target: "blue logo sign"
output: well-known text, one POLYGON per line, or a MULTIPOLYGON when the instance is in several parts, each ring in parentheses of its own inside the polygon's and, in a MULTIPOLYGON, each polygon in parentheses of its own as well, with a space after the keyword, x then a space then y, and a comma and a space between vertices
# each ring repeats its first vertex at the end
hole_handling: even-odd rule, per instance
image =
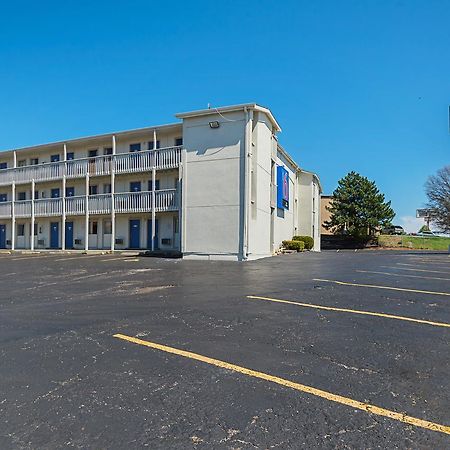
POLYGON ((289 173, 285 168, 281 166, 277 166, 277 207, 283 209, 289 209, 289 173))

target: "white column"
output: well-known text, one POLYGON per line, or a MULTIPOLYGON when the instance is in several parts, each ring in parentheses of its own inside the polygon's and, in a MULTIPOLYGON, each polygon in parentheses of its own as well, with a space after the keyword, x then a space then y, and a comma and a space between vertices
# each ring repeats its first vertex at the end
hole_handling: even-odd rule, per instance
POLYGON ((156 170, 155 166, 153 166, 152 171, 152 203, 151 216, 152 220, 151 237, 151 251, 154 251, 155 249, 156 225, 155 221, 156 219, 155 203, 156 197, 156 191, 155 193, 156 185, 156 170))
POLYGON ((89 195, 89 173, 88 170, 86 174, 85 185, 85 190, 86 188, 85 197, 85 251, 88 251, 89 247, 89 201, 88 203, 89 195))
MULTIPOLYGON (((16 225, 15 214, 15 197, 16 193, 15 186, 15 181, 12 182, 12 186, 11 211, 11 249, 14 250, 15 248, 16 225)), ((14 151, 13 154, 13 167, 16 168, 17 166, 17 158, 16 151, 14 151)))
POLYGON ((62 186, 62 233, 61 231, 62 237, 62 242, 61 246, 62 250, 65 250, 65 246, 66 218, 66 179, 65 168, 66 164, 64 163, 63 171, 62 186))
POLYGON ((116 144, 116 138, 113 134, 112 139, 112 146, 111 169, 111 251, 113 252, 115 249, 115 231, 116 227, 115 208, 115 166, 116 144))
MULTIPOLYGON (((154 155, 153 159, 152 178, 152 205, 151 216, 152 220, 151 239, 151 251, 155 251, 156 224, 156 213, 155 209, 156 195, 155 188, 156 190, 156 169, 155 165, 156 161, 156 157, 154 155)), ((157 148, 157 133, 155 128, 153 131, 153 150, 155 151, 157 148)))
POLYGON ((181 208, 181 215, 179 227, 180 227, 181 249, 182 254, 186 251, 186 206, 187 205, 186 198, 187 166, 187 153, 185 149, 182 149, 181 158, 181 166, 182 176, 180 202, 179 208, 181 208))
POLYGON ((31 219, 30 246, 31 251, 35 250, 34 249, 34 234, 35 214, 35 182, 33 178, 31 185, 31 219))
POLYGON ((11 209, 11 227, 12 225, 11 232, 11 250, 15 250, 16 223, 15 216, 15 198, 16 192, 15 185, 15 181, 13 181, 12 184, 12 188, 11 209))

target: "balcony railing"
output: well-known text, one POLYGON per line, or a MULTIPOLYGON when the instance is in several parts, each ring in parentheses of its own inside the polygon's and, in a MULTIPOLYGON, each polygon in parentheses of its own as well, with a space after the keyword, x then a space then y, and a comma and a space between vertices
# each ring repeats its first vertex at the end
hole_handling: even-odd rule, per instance
POLYGON ((181 160, 181 146, 176 146, 162 149, 102 156, 58 162, 46 163, 35 165, 0 170, 0 185, 10 185, 13 181, 17 184, 29 183, 33 180, 37 182, 62 179, 65 174, 67 178, 78 178, 85 177, 88 172, 90 176, 99 176, 111 174, 112 169, 117 174, 148 171, 154 168, 159 169, 169 169, 178 167, 181 160))
MULTIPOLYGON (((72 197, 44 199, 39 199, 34 201, 34 212, 36 217, 62 216, 63 201, 65 201, 65 212, 67 216, 82 215, 86 214, 86 196, 76 196, 72 197)), ((114 193, 114 204, 116 213, 146 213, 152 211, 152 191, 138 192, 114 193)), ((155 191, 155 212, 175 211, 179 208, 177 190, 175 189, 155 191)), ((89 212, 90 215, 111 214, 112 194, 100 194, 98 195, 91 195, 87 197, 89 212)), ((32 207, 32 200, 14 202, 15 214, 16 218, 26 218, 31 217, 32 207)), ((11 202, 0 202, 0 218, 11 218, 11 202)))

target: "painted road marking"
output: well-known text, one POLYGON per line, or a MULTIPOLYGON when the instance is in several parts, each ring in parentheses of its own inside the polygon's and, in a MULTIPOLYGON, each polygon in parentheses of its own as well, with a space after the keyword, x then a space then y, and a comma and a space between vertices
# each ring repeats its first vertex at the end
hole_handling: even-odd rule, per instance
POLYGON ((277 299, 269 297, 255 296, 250 295, 246 298, 252 299, 263 300, 272 302, 288 304, 297 306, 330 311, 372 316, 391 319, 400 320, 428 325, 441 327, 450 328, 450 323, 436 322, 419 319, 408 317, 389 314, 343 308, 332 307, 326 306, 307 303, 299 302, 289 300, 277 299))
POLYGON ((425 264, 433 266, 434 265, 438 264, 443 265, 450 268, 450 266, 448 262, 430 262, 420 261, 416 261, 415 264, 409 263, 397 263, 395 264, 402 265, 415 266, 418 264, 425 264))
MULTIPOLYGON (((399 266, 408 266, 417 267, 417 264, 401 263, 395 263, 399 266)), ((444 267, 440 267, 440 269, 444 269, 444 267)), ((430 264, 431 266, 434 264, 430 264)), ((419 262, 418 260, 417 262, 419 262)))
POLYGON ((431 291, 411 289, 394 287, 390 286, 385 286, 365 284, 346 282, 336 280, 320 279, 313 279, 313 281, 317 281, 324 282, 333 283, 341 285, 344 285, 360 287, 374 288, 392 290, 410 292, 426 294, 437 295, 450 296, 450 293, 444 292, 431 291))
POLYGON ((400 270, 415 271, 422 272, 435 273, 444 274, 448 275, 450 273, 448 272, 433 270, 419 269, 415 268, 415 269, 399 267, 389 266, 381 266, 379 267, 386 268, 400 270))
POLYGON ((188 351, 179 349, 121 334, 115 334, 114 337, 120 339, 157 350, 191 359, 252 377, 267 381, 337 403, 361 410, 369 413, 385 417, 402 422, 407 424, 450 435, 450 426, 443 425, 425 420, 417 418, 349 398, 316 388, 264 373, 223 361, 188 351))
POLYGON ((365 273, 380 274, 392 276, 409 277, 425 279, 438 280, 450 281, 450 278, 434 277, 417 275, 403 274, 394 273, 388 272, 372 271, 360 270, 356 270, 356 272, 361 273, 365 273))

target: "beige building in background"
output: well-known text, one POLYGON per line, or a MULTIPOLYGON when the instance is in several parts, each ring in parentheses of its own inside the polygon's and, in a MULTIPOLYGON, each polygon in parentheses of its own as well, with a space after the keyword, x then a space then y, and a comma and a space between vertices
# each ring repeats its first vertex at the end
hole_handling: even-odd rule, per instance
POLYGON ((321 224, 321 234, 325 235, 329 235, 333 234, 332 231, 325 228, 324 223, 330 219, 331 215, 329 211, 327 209, 330 205, 332 200, 332 196, 328 195, 322 195, 320 200, 321 204, 320 206, 321 224))

